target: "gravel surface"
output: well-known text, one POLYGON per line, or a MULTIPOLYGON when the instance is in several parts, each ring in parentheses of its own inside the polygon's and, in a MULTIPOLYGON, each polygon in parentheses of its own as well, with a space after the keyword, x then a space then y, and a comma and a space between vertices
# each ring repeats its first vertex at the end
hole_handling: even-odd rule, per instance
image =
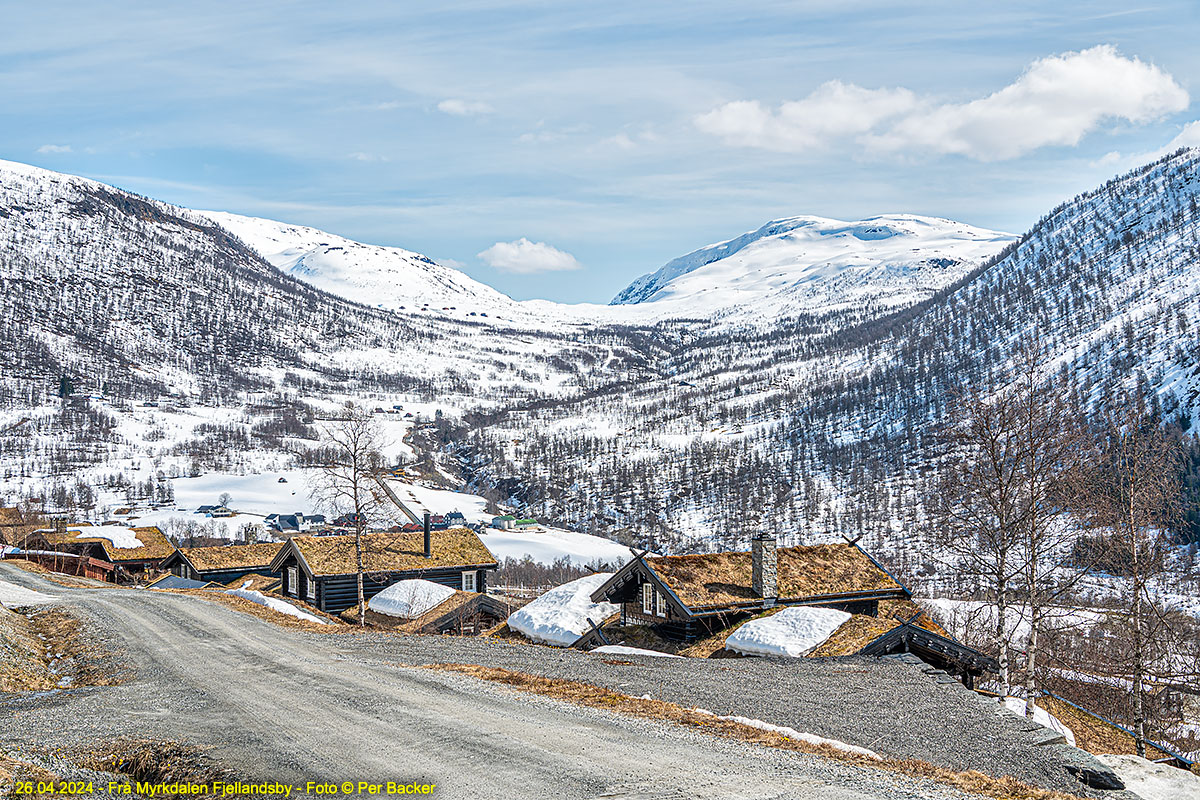
POLYGON ((295 633, 196 597, 130 590, 65 588, 0 563, 2 579, 62 597, 135 669, 136 677, 124 685, 0 699, 3 746, 14 749, 70 746, 120 735, 179 740, 205 745, 221 763, 255 780, 429 780, 439 784, 438 797, 591 798, 923 798, 949 800, 965 796, 935 784, 810 756, 722 740, 675 726, 568 705, 461 676, 397 666, 445 662, 475 663, 582 681, 717 712, 753 717, 871 748, 885 754, 917 757, 956 768, 974 768, 1087 795, 1062 767, 1070 749, 1036 745, 1037 737, 1020 718, 999 714, 973 694, 901 661, 676 660, 622 656, 623 666, 583 653, 473 639, 295 633))

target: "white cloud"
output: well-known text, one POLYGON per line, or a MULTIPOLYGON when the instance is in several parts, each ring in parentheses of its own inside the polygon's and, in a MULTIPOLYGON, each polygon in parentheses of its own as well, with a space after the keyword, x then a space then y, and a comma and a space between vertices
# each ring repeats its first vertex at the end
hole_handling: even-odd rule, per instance
POLYGON ((351 153, 347 157, 350 159, 362 162, 390 162, 390 157, 360 151, 351 153))
POLYGON ((576 270, 582 267, 572 255, 545 243, 533 242, 524 237, 512 242, 498 242, 477 255, 489 265, 500 270, 520 274, 532 274, 546 272, 576 270))
POLYGON ((1186 109, 1189 95, 1166 71, 1138 59, 1123 57, 1112 45, 1101 45, 1082 51, 1047 57, 1034 62, 1015 82, 989 95, 966 103, 939 103, 901 88, 872 90, 836 81, 824 84, 804 99, 783 103, 775 111, 751 100, 726 104, 695 119, 698 127, 733 144, 789 152, 798 152, 842 144, 848 139, 864 149, 883 153, 918 152, 961 155, 980 160, 1012 159, 1044 146, 1074 145, 1105 121, 1119 119, 1142 124, 1186 109))
POLYGON ((867 89, 838 81, 831 81, 822 85, 802 100, 785 102, 775 110, 765 107, 757 101, 739 101, 728 103, 696 118, 696 124, 701 130, 718 136, 731 144, 788 152, 797 152, 821 148, 835 144, 846 137, 865 133, 883 121, 913 109, 917 101, 912 92, 906 89, 867 89))
POLYGON ((36 152, 40 154, 59 154, 72 152, 72 147, 68 145, 45 144, 37 148, 36 152))
POLYGON ((491 113, 494 109, 488 103, 479 101, 470 101, 459 99, 447 99, 438 103, 437 108, 444 113, 459 116, 467 116, 491 113))

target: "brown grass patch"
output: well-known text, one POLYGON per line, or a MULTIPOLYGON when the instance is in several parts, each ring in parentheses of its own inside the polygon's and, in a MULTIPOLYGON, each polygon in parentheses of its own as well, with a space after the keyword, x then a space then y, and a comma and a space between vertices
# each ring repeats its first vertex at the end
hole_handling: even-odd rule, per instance
POLYGON ((52 663, 65 663, 69 671, 58 676, 71 678, 70 686, 104 686, 121 684, 128 678, 128 671, 116 665, 116 654, 106 650, 86 635, 78 618, 60 607, 42 607, 32 611, 29 617, 32 631, 45 637, 42 641, 46 649, 55 655, 58 661, 52 663))
MULTIPOLYGON (((777 549, 777 584, 780 601, 789 601, 855 592, 901 591, 901 587, 881 570, 857 547, 847 544, 824 544, 777 549)), ((762 604, 752 591, 752 561, 750 552, 725 552, 712 554, 648 557, 646 561, 688 608, 697 609, 719 607, 738 604, 762 604)))
POLYGON ((41 767, 0 752, 0 788, 0 792, 9 792, 8 796, 25 800, 39 800, 43 798, 59 797, 57 795, 34 793, 20 793, 13 791, 17 780, 34 782, 35 786, 39 782, 47 783, 59 781, 59 776, 41 767))
MULTIPOLYGON (((1076 737, 1076 746, 1093 754, 1113 754, 1136 755, 1136 742, 1133 736, 1118 728, 1092 715, 1054 697, 1044 696, 1037 699, 1037 704, 1068 727, 1076 737)), ((1158 758, 1170 758, 1170 754, 1163 752, 1147 741, 1146 747, 1147 757, 1152 760, 1158 758)))
POLYGON ((43 690, 53 688, 56 682, 49 670, 45 654, 45 648, 36 635, 29 620, 22 615, 0 606, 0 691, 5 693, 43 690))
MULTIPOLYGON (((243 613, 249 614, 280 627, 308 632, 331 633, 346 633, 352 630, 349 626, 345 625, 337 618, 311 607, 296 606, 301 610, 314 616, 327 620, 329 624, 323 625, 298 618, 269 608, 239 596, 226 594, 222 591, 200 590, 166 590, 195 596, 221 604, 243 613)), ((279 598, 291 603, 291 599, 279 598)))
POLYGON ((126 738, 122 737, 102 744, 80 749, 74 757, 83 768, 123 775, 138 781, 153 783, 210 783, 215 780, 226 780, 232 777, 226 770, 218 766, 201 748, 172 741, 126 738))
POLYGON ((877 760, 824 745, 798 741, 783 735, 708 715, 665 701, 637 698, 581 682, 537 676, 503 669, 466 664, 441 664, 424 667, 428 669, 458 673, 558 700, 659 721, 671 722, 712 735, 785 750, 810 754, 865 767, 897 773, 999 800, 1081 800, 1078 796, 1032 787, 1008 776, 997 778, 975 771, 958 772, 923 761, 885 758, 877 760))

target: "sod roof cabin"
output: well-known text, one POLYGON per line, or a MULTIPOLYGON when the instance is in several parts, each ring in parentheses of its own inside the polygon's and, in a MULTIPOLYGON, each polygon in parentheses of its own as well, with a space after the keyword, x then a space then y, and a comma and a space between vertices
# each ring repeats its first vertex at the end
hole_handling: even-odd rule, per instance
POLYGON ((100 525, 80 524, 57 529, 40 529, 27 538, 25 549, 33 552, 29 557, 44 563, 51 560, 55 562, 55 569, 113 582, 132 580, 159 569, 163 561, 177 549, 159 528, 153 526, 130 528, 117 525, 100 525))
MULTIPOLYGON (((376 533, 363 535, 364 595, 368 599, 398 580, 420 578, 464 591, 486 592, 486 571, 498 568, 496 559, 475 532, 465 527, 422 533, 376 533)), ((336 613, 357 604, 357 580, 355 536, 299 536, 286 541, 268 569, 282 575, 281 593, 307 602, 324 611, 336 613)))
POLYGON ((655 557, 638 554, 592 594, 592 600, 621 604, 624 623, 653 625, 669 637, 690 640, 711 632, 713 626, 724 627, 732 617, 781 605, 819 605, 875 617, 880 600, 910 597, 907 589, 855 544, 831 544, 778 548, 770 537, 755 537, 751 551, 655 557))
POLYGON ((283 547, 282 543, 257 543, 255 544, 180 548, 163 562, 161 567, 180 577, 201 581, 210 581, 224 584, 254 573, 269 573, 271 563, 283 547))
POLYGON ((18 546, 23 538, 27 525, 23 514, 18 507, 0 507, 0 545, 18 546))
MULTIPOLYGON (((908 651, 972 685, 980 674, 996 669, 995 661, 960 643, 911 604, 909 591, 888 571, 853 542, 777 548, 773 538, 760 536, 752 540, 752 551, 677 556, 651 557, 635 552, 633 558, 590 596, 594 602, 606 601, 620 605, 622 611, 613 624, 623 626, 648 626, 665 639, 691 643, 707 639, 723 640, 730 627, 775 608, 797 605, 828 607, 853 614, 813 655, 889 655, 908 651)), ((577 645, 585 648, 601 643, 602 632, 584 635, 577 645)))

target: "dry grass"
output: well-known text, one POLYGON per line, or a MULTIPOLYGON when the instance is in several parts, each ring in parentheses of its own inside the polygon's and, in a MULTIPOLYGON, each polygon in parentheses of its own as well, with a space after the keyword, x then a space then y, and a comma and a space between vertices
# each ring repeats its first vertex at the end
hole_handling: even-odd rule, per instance
POLYGON ((115 654, 105 650, 95 641, 85 635, 79 619, 63 609, 58 607, 38 608, 30 614, 31 631, 46 638, 41 640, 46 648, 62 659, 69 659, 74 668, 71 686, 108 686, 123 683, 128 677, 128 670, 115 664, 115 654))
POLYGON ((9 796, 23 800, 39 800, 43 798, 58 798, 58 795, 31 793, 18 793, 12 791, 16 780, 33 781, 35 785, 39 782, 48 783, 60 781, 59 776, 43 768, 0 752, 0 792, 12 792, 9 796))
MULTIPOLYGON (((495 558, 475 533, 465 527, 440 531, 433 531, 431 535, 431 557, 425 559, 423 533, 377 533, 363 535, 364 565, 371 572, 421 572, 426 570, 460 566, 485 568, 498 566, 495 558)), ((339 536, 298 536, 289 540, 296 546, 315 575, 321 576, 346 575, 356 573, 355 537, 351 535, 339 536)))
MULTIPOLYGON (((894 591, 901 595, 901 587, 883 572, 858 548, 848 544, 824 544, 820 545, 781 548, 777 549, 777 585, 780 600, 789 602, 838 594, 894 591)), ((726 552, 722 553, 646 558, 647 562, 688 608, 697 609, 761 603, 752 590, 752 561, 750 552, 726 552)))
MULTIPOLYGON (((1094 754, 1113 754, 1136 755, 1136 743, 1133 736, 1110 724, 1069 704, 1052 697, 1045 696, 1037 700, 1039 705, 1069 728, 1075 736, 1077 747, 1094 754)), ((1153 759, 1171 757, 1147 742, 1147 758, 1153 759)))
POLYGON ((126 738, 122 737, 97 745, 81 749, 73 755, 83 768, 127 776, 135 781, 154 783, 168 783, 183 782, 203 784, 233 777, 225 770, 217 766, 201 748, 172 741, 126 738))
MULTIPOLYGON (((272 609, 239 596, 226 594, 222 591, 216 591, 196 589, 183 589, 181 590, 166 590, 195 596, 221 604, 240 612, 249 614, 279 627, 309 632, 332 633, 345 633, 351 630, 337 618, 312 607, 305 606, 300 610, 326 620, 330 623, 325 625, 307 621, 272 609)), ((279 598, 293 604, 293 598, 279 598)))
POLYGON ((425 668, 462 674, 570 703, 677 724, 712 735, 780 749, 811 754, 864 767, 884 770, 931 781, 967 792, 1000 800, 1081 800, 1077 796, 1033 787, 1009 777, 996 778, 976 771, 957 772, 922 761, 884 758, 877 760, 824 745, 798 741, 780 734, 703 714, 669 702, 637 698, 576 681, 548 678, 501 669, 465 664, 440 664, 425 668))
POLYGON ((56 681, 49 670, 44 647, 38 639, 29 620, 22 615, 8 610, 0 605, 0 691, 5 693, 44 690, 54 688, 56 681))
POLYGON ((201 572, 230 569, 266 569, 278 554, 283 545, 282 543, 255 543, 257 544, 180 548, 180 554, 185 556, 195 569, 201 572))

